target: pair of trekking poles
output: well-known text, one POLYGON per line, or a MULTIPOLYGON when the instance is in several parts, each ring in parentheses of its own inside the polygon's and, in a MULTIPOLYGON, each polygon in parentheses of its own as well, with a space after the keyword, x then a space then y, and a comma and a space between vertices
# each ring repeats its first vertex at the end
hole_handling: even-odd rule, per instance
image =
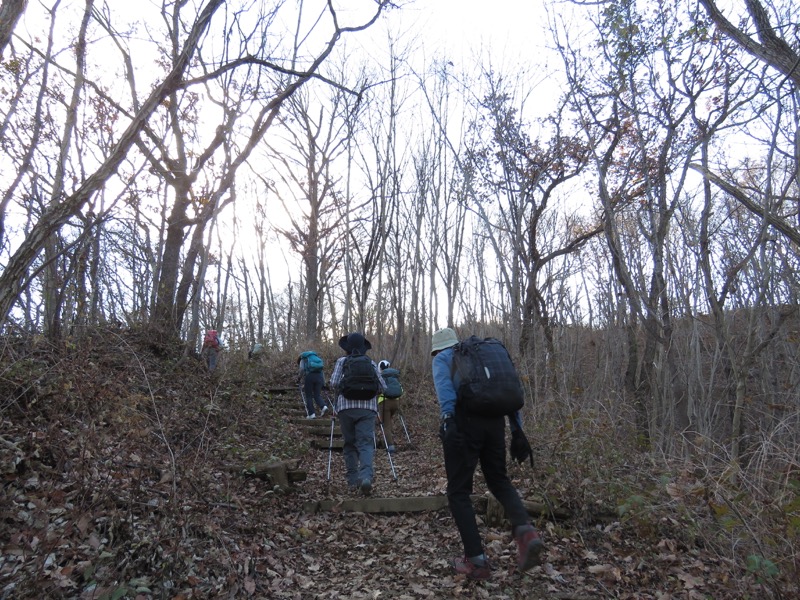
MULTIPOLYGON (((332 412, 331 417, 331 425, 329 445, 329 453, 327 469, 327 479, 329 482, 331 474, 332 453, 333 447, 333 438, 335 426, 335 418, 332 412)), ((387 455, 394 480, 397 482, 398 478, 393 461, 391 452, 389 452, 389 447, 387 441, 383 424, 379 422, 384 444, 387 450, 387 455)), ((376 448, 377 448, 377 441, 373 430, 373 441, 376 448)))
MULTIPOLYGON (((335 420, 334 411, 331 414, 331 424, 329 444, 329 453, 327 469, 327 480, 330 481, 332 460, 333 440, 335 425, 335 420)), ((386 447, 388 459, 394 480, 397 482, 398 478, 389 447, 382 422, 379 421, 379 423, 385 447, 386 447)), ((410 444, 410 437, 402 415, 400 415, 401 421, 407 439, 410 444)), ((377 441, 373 430, 373 442, 377 450, 377 441)), ((330 398, 326 395, 326 400, 331 403, 330 398)))

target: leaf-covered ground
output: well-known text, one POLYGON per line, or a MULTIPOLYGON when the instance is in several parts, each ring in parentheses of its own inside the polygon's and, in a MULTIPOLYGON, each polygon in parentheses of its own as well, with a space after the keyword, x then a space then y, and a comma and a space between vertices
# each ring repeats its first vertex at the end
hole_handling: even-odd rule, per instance
MULTIPOLYGON (((547 543, 547 563, 523 575, 516 573, 513 544, 505 528, 481 527, 494 569, 492 581, 475 584, 453 574, 449 561, 461 551, 456 530, 447 510, 389 515, 337 511, 306 513, 309 501, 348 499, 340 453, 333 453, 328 481, 328 452, 311 446, 308 431, 289 417, 301 406, 297 394, 268 392, 293 385, 294 357, 272 356, 261 363, 227 357, 217 377, 208 376, 195 358, 177 362, 172 352, 135 333, 105 331, 57 348, 36 339, 5 341, 2 352, 0 458, 3 479, 0 528, 0 598, 311 598, 334 599, 391 598, 612 598, 663 599, 792 597, 798 593, 796 582, 780 578, 786 569, 769 561, 750 569, 723 546, 737 534, 720 524, 708 507, 707 487, 694 478, 673 474, 667 479, 651 463, 616 448, 613 435, 590 438, 575 434, 576 427, 529 433, 536 450, 536 467, 514 465, 509 468, 523 497, 573 515, 570 519, 538 519, 547 543), (285 491, 243 473, 251 465, 295 457, 308 478, 285 491)), ((407 375, 402 410, 413 443, 407 443, 397 423, 396 482, 385 453, 377 451, 374 497, 443 495, 446 483, 436 431, 437 412, 429 380, 407 375)), ((476 494, 486 493, 481 476, 476 477, 476 494)))

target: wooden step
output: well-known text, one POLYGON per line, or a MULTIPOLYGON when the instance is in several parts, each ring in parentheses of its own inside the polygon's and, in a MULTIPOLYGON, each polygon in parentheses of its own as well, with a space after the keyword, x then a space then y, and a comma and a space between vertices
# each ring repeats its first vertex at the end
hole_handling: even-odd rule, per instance
POLYGON ((330 450, 342 450, 343 446, 343 440, 334 438, 332 445, 331 446, 329 438, 320 438, 318 439, 312 439, 310 442, 310 447, 327 451, 330 450))
MULTIPOLYGON (((390 514, 397 513, 437 511, 448 507, 447 497, 443 495, 408 497, 381 497, 349 498, 333 500, 307 501, 304 505, 304 511, 308 513, 327 512, 354 512, 390 514)), ((530 515, 534 518, 548 518, 558 520, 566 520, 572 517, 572 513, 568 509, 556 507, 551 510, 545 503, 523 500, 523 504, 530 515)), ((497 514, 498 501, 492 495, 471 495, 476 513, 487 514, 487 508, 490 513, 497 514)))

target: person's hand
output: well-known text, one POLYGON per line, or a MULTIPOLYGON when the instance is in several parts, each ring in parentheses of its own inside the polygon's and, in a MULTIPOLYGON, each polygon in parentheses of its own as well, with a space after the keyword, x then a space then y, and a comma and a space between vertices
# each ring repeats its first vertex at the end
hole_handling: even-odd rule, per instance
POLYGON ((523 463, 526 459, 530 459, 531 466, 533 469, 533 462, 532 449, 522 429, 516 429, 512 431, 509 449, 511 457, 519 463, 523 463))
POLYGON ((458 432, 455 418, 451 415, 442 420, 439 430, 439 436, 443 444, 449 444, 454 440, 458 432))

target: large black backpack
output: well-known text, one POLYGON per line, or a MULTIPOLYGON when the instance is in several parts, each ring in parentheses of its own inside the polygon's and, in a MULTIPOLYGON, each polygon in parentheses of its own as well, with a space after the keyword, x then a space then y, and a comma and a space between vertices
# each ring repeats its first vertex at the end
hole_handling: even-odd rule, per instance
POLYGON ((343 366, 343 375, 338 387, 339 393, 347 399, 354 400, 368 400, 376 397, 382 388, 372 360, 367 355, 350 355, 345 358, 343 366))
POLYGON ((524 406, 524 391, 508 351, 500 341, 494 338, 482 339, 472 335, 454 347, 453 374, 458 373, 459 381, 457 392, 457 408, 471 414, 490 417, 502 416, 513 413, 524 406))

